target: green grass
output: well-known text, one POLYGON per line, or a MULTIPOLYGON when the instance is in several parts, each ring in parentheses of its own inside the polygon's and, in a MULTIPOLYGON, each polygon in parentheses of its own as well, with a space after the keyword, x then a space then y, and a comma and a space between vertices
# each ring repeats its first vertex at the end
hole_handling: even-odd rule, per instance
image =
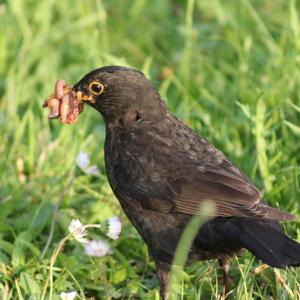
MULTIPOLYGON (((55 79, 63 78, 72 84, 93 68, 110 64, 131 66, 144 71, 164 96, 171 111, 184 120, 194 129, 218 147, 247 174, 265 194, 265 198, 272 204, 295 214, 299 221, 300 185, 299 179, 300 145, 300 38, 299 1, 294 0, 186 1, 137 0, 39 1, 10 0, 0 2, 0 274, 0 299, 40 299, 48 274, 51 255, 58 242, 67 235, 67 226, 72 218, 78 218, 84 223, 95 223, 117 214, 123 219, 124 229, 120 239, 112 244, 115 253, 98 261, 85 256, 82 247, 74 241, 68 242, 59 255, 54 268, 54 300, 63 291, 82 290, 88 299, 105 299, 108 291, 114 298, 131 299, 137 296, 143 299, 158 299, 158 284, 153 263, 147 253, 147 248, 124 215, 107 182, 103 160, 104 124, 97 112, 86 107, 76 126, 61 126, 58 121, 48 122, 46 111, 41 109, 42 100, 51 93, 55 79), (92 178, 83 174, 73 163, 80 150, 87 152, 102 171, 100 178, 92 178), (53 237, 45 255, 41 258, 54 223, 53 237)), ((268 269, 255 275, 253 270, 261 264, 247 252, 242 258, 232 260, 231 276, 233 281, 231 299, 298 299, 300 288, 300 270, 285 271, 268 269)), ((215 299, 220 289, 216 262, 200 262, 186 268, 181 285, 181 299, 215 299)), ((300 242, 300 227, 297 221, 284 225, 288 234, 300 242)))

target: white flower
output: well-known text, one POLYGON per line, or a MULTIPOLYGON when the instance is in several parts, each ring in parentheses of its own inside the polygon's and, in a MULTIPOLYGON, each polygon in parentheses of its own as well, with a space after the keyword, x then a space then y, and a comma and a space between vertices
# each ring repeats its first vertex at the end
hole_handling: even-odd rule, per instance
POLYGON ((87 233, 85 229, 85 226, 77 219, 73 219, 69 225, 68 228, 69 232, 72 234, 75 239, 81 243, 86 243, 88 242, 87 239, 83 238, 85 237, 87 233))
POLYGON ((88 241, 88 243, 84 245, 86 254, 89 256, 100 257, 104 256, 113 252, 111 250, 109 246, 109 245, 106 241, 98 240, 91 240, 93 241, 88 241))
POLYGON ((77 165, 85 174, 95 176, 99 176, 100 174, 100 172, 97 166, 95 165, 89 166, 90 162, 90 160, 86 152, 81 152, 77 155, 76 159, 76 163, 77 165))
POLYGON ((108 231, 106 235, 115 240, 118 239, 121 231, 122 225, 120 219, 116 216, 115 216, 108 219, 108 231))
POLYGON ((77 292, 75 291, 71 292, 61 292, 60 294, 60 298, 63 300, 72 300, 77 296, 77 292))
POLYGON ((86 168, 84 172, 89 175, 98 176, 100 175, 100 172, 97 166, 95 165, 93 165, 91 166, 87 168, 86 168))
POLYGON ((87 154, 83 152, 81 152, 77 155, 76 160, 76 162, 77 166, 81 169, 86 169, 88 166, 90 162, 89 158, 87 154))

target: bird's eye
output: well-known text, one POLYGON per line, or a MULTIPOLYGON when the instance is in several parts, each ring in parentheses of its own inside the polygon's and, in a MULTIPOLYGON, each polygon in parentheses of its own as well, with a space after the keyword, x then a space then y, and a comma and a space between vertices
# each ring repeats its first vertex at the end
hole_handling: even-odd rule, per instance
POLYGON ((104 90, 104 85, 99 82, 95 81, 91 83, 90 82, 89 88, 92 93, 96 95, 100 95, 104 90))

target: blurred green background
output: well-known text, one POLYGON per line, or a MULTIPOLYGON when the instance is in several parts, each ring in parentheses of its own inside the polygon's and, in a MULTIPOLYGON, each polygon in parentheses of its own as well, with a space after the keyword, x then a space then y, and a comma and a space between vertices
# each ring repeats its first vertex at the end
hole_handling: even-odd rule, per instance
MULTIPOLYGON (((295 214, 298 220, 284 225, 289 235, 300 241, 299 221, 300 101, 300 38, 299 1, 293 0, 186 1, 136 0, 40 1, 10 0, 0 2, 0 288, 0 299, 40 299, 49 270, 49 260, 55 246, 67 233, 67 227, 72 218, 78 218, 84 223, 95 223, 114 215, 120 216, 124 225, 120 240, 111 243, 115 253, 98 261, 85 256, 81 245, 75 242, 67 243, 55 264, 54 277, 54 299, 59 299, 59 292, 75 290, 85 294, 86 299, 105 299, 109 296, 115 299, 158 299, 158 286, 153 263, 148 256, 146 247, 125 217, 106 180, 103 157, 104 125, 99 113, 87 107, 75 126, 62 126, 58 121, 48 122, 46 110, 41 109, 42 101, 52 92, 55 80, 62 78, 73 84, 92 69, 106 65, 125 65, 142 70, 163 95, 170 110, 220 149, 251 178, 265 194, 265 198, 272 204, 295 214), (80 151, 86 152, 102 171, 99 178, 84 175, 75 165, 75 158, 80 151)), ((294 269, 286 271, 269 269, 254 273, 260 262, 247 252, 244 258, 232 259, 232 292, 229 299, 300 299, 300 272, 294 269)), ((181 287, 181 299, 216 299, 220 289, 216 262, 198 262, 187 268, 181 287)))

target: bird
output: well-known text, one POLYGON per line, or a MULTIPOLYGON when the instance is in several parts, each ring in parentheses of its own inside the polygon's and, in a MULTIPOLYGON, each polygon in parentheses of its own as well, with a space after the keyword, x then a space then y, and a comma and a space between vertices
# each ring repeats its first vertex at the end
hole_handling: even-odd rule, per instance
POLYGON ((106 135, 104 148, 106 173, 112 190, 128 218, 145 242, 155 263, 160 285, 161 298, 165 300, 168 296, 168 282, 174 254, 182 233, 193 217, 199 214, 199 207, 208 199, 214 204, 214 214, 199 228, 189 250, 187 264, 195 261, 217 259, 221 265, 226 282, 230 257, 241 252, 242 248, 248 250, 264 263, 272 267, 283 268, 300 265, 300 244, 286 235, 281 228, 279 221, 290 221, 294 219, 293 215, 268 205, 261 192, 241 170, 237 167, 219 150, 170 112, 158 91, 141 71, 122 66, 106 66, 90 71, 71 88, 77 98, 97 110, 103 117, 106 128, 106 135))

